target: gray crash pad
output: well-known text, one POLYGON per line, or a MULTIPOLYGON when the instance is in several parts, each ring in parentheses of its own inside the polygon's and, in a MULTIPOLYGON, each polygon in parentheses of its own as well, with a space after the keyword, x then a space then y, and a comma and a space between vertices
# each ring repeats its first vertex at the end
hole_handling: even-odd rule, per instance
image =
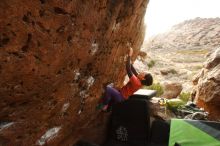
POLYGON ((147 100, 151 99, 151 98, 156 96, 157 92, 156 90, 143 89, 139 89, 139 90, 135 92, 132 96, 128 97, 131 99, 138 99, 147 100))

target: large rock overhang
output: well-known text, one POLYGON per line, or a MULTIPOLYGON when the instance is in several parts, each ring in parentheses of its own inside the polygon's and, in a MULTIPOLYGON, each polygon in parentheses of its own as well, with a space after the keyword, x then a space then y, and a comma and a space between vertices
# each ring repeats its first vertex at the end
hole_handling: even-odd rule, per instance
POLYGON ((95 142, 99 139, 103 140, 102 133, 105 126, 106 120, 103 115, 95 110, 96 103, 101 94, 103 85, 108 82, 113 82, 119 87, 123 81, 125 74, 124 65, 124 61, 127 50, 127 45, 129 42, 135 51, 133 60, 136 57, 144 38, 144 17, 148 0, 93 0, 89 1, 83 0, 66 0, 62 1, 54 0, 24 0, 20 1, 14 0, 1 0, 0 5, 0 96, 1 99, 0 104, 0 144, 11 145, 51 145, 55 146, 72 144, 82 137, 90 139, 95 142))

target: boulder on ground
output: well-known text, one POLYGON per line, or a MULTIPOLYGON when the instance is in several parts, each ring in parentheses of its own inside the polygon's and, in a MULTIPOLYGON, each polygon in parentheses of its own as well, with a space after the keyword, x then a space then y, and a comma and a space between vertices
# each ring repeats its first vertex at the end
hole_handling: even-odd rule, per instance
POLYGON ((181 92, 183 88, 181 83, 175 82, 165 82, 163 85, 164 91, 164 95, 163 93, 162 97, 170 99, 172 98, 176 98, 181 92))

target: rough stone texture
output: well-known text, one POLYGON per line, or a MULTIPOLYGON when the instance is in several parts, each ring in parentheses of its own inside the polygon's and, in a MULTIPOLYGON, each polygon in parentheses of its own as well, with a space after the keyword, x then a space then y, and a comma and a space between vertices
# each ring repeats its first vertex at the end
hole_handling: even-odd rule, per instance
POLYGON ((204 67, 199 74, 200 75, 196 77, 194 81, 195 87, 195 97, 199 106, 204 107, 210 114, 210 118, 217 120, 220 120, 220 75, 220 48, 217 48, 208 58, 204 65, 204 67))
POLYGON ((182 84, 177 82, 165 82, 163 85, 164 92, 162 96, 163 97, 168 99, 175 98, 181 93, 182 89, 182 84))
POLYGON ((124 64, 127 43, 131 43, 135 51, 134 58, 138 55, 138 50, 143 42, 144 32, 143 18, 147 7, 148 0, 92 0, 88 1, 84 0, 19 0, 0 0, 0 96, 1 100, 0 105, 0 145, 12 146, 20 146, 43 145, 59 146, 72 145, 79 139, 83 137, 94 142, 101 142, 104 138, 104 130, 106 126, 107 116, 95 111, 95 106, 100 95, 103 84, 107 82, 114 82, 117 86, 121 85, 125 75, 124 64))

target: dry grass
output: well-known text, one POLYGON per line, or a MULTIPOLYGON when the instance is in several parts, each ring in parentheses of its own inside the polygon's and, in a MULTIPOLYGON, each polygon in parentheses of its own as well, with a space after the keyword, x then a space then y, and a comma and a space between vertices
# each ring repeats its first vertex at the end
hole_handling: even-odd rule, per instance
POLYGON ((202 50, 179 50, 176 52, 184 55, 205 55, 210 52, 209 51, 208 49, 204 49, 202 50))

